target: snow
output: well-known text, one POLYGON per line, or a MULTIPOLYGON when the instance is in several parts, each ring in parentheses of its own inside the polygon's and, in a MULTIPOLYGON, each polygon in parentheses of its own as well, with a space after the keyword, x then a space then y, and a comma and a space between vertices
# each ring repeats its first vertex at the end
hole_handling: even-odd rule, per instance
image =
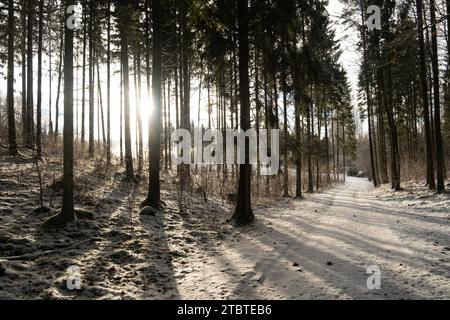
POLYGON ((209 298, 259 299, 450 299, 450 266, 448 257, 449 237, 449 211, 438 215, 406 207, 401 209, 390 203, 376 199, 371 185, 366 179, 350 178, 347 183, 328 192, 309 196, 306 200, 285 202, 275 207, 256 210, 257 222, 243 231, 216 251, 225 253, 208 262, 201 271, 190 274, 191 281, 186 280, 179 288, 180 296, 198 299, 209 298), (367 267, 378 264, 382 274, 380 290, 367 290, 367 267), (203 290, 192 291, 191 283, 202 283, 203 290))
POLYGON ((304 200, 283 199, 275 203, 255 207, 256 223, 240 230, 226 223, 233 211, 233 206, 213 197, 206 204, 200 195, 187 195, 184 204, 188 209, 180 212, 177 191, 170 176, 164 177, 163 198, 166 203, 164 212, 157 212, 155 216, 138 216, 138 204, 146 197, 145 179, 130 192, 130 185, 122 181, 123 173, 116 167, 106 171, 95 160, 88 163, 77 161, 77 206, 94 214, 94 220, 77 220, 61 230, 45 231, 39 227, 60 205, 60 184, 52 162, 44 162, 42 169, 47 187, 44 196, 45 203, 53 202, 51 213, 36 214, 38 182, 32 163, 15 163, 3 157, 0 168, 0 299, 379 299, 450 299, 450 236, 450 195, 434 195, 419 185, 412 185, 398 194, 385 187, 375 190, 366 179, 350 178, 346 183, 326 192, 310 195, 304 200), (376 264, 381 268, 381 290, 367 289, 367 267, 376 264), (67 286, 68 270, 72 266, 80 267, 81 289, 70 292, 67 286))

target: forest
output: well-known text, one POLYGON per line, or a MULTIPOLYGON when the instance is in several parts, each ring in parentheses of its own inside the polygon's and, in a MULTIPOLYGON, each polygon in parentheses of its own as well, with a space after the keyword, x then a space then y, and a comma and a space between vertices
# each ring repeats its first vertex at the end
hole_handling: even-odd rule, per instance
POLYGON ((450 299, 450 179, 450 0, 210 0, 0 0, 0 300, 139 299, 450 299))

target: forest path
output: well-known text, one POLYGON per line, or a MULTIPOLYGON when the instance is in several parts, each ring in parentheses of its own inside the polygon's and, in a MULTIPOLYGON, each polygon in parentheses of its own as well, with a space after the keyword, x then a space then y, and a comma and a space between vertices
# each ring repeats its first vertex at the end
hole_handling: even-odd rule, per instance
POLYGON ((346 183, 326 192, 308 196, 305 200, 286 201, 275 208, 259 209, 255 212, 258 221, 232 238, 226 240, 215 249, 216 254, 205 254, 191 263, 192 271, 176 280, 179 297, 187 299, 391 299, 450 298, 450 267, 448 255, 449 239, 449 221, 447 215, 437 212, 418 212, 413 208, 395 208, 393 202, 376 200, 372 193, 374 187, 365 179, 349 178, 346 183), (367 289, 367 268, 373 265, 379 266, 381 270, 381 290, 371 290, 367 289))

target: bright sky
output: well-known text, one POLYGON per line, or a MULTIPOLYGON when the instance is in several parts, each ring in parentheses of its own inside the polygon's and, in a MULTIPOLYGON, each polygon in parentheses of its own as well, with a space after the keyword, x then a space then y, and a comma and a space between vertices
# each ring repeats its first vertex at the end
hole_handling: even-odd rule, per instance
POLYGON ((343 3, 339 0, 330 0, 329 4, 327 8, 336 31, 336 40, 339 40, 343 54, 341 58, 341 63, 347 71, 349 80, 352 86, 354 96, 356 97, 356 93, 358 82, 358 75, 361 58, 356 49, 358 40, 355 30, 347 29, 344 25, 343 21, 340 17, 343 11, 344 7, 343 3))

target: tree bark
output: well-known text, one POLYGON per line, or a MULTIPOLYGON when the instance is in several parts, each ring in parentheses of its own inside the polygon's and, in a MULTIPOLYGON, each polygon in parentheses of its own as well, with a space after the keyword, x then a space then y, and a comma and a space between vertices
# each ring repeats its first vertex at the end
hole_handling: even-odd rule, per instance
POLYGON ((59 61, 58 72, 58 78, 57 93, 55 105, 55 128, 54 133, 56 137, 59 133, 59 105, 61 88, 62 76, 63 78, 62 71, 63 59, 64 51, 63 53, 64 47, 64 27, 65 23, 63 19, 60 23, 61 23, 60 42, 59 61))
POLYGON ((39 15, 38 38, 38 80, 37 87, 38 85, 37 92, 37 107, 36 112, 37 110, 36 118, 37 116, 36 125, 36 136, 37 156, 40 158, 42 155, 42 62, 43 40, 43 10, 44 2, 40 0, 39 5, 39 15))
POLYGON ((129 12, 129 0, 121 2, 118 8, 120 18, 119 25, 120 35, 121 55, 121 59, 123 67, 124 95, 124 110, 125 132, 125 155, 126 177, 129 180, 134 179, 134 174, 132 154, 131 136, 130 127, 130 106, 129 64, 129 38, 128 40, 129 32, 129 25, 131 21, 131 12, 129 12))
MULTIPOLYGON (((249 74, 248 70, 249 60, 249 50, 248 31, 249 25, 248 0, 238 0, 238 30, 239 52, 239 72, 240 84, 239 82, 241 110, 240 113, 241 129, 246 132, 250 127, 249 74)), ((249 162, 249 142, 246 138, 245 147, 245 164, 240 165, 239 181, 237 205, 233 216, 232 221, 238 225, 244 225, 254 221, 254 216, 251 203, 251 166, 249 162)))
POLYGON ((89 157, 93 157, 94 153, 94 98, 95 100, 94 93, 95 84, 94 81, 94 74, 95 70, 94 66, 95 62, 94 57, 94 21, 95 17, 94 6, 94 0, 90 0, 89 5, 89 24, 88 28, 89 46, 89 108, 89 125, 88 123, 89 130, 88 149, 89 157))
POLYGON ((111 165, 111 2, 112 1, 108 0, 107 15, 107 138, 106 149, 107 163, 111 165))
POLYGON ((14 0, 9 0, 8 3, 8 55, 7 78, 7 99, 8 121, 8 132, 9 152, 10 156, 16 156, 18 153, 17 147, 16 132, 15 118, 14 101, 14 40, 15 36, 14 13, 14 0))
POLYGON ((423 113, 423 118, 425 130, 426 153, 427 161, 427 182, 430 189, 434 190, 436 186, 434 174, 434 165, 432 139, 432 133, 430 123, 429 106, 428 101, 427 77, 427 73, 425 55, 425 48, 423 30, 423 0, 416 0, 416 4, 418 23, 417 22, 418 33, 418 37, 420 56, 420 77, 422 93, 423 113))
MULTIPOLYGON (((371 114, 372 103, 370 89, 368 73, 369 63, 368 65, 367 43, 367 39, 365 27, 362 27, 361 31, 361 35, 363 42, 363 60, 364 65, 365 77, 364 81, 365 83, 365 90, 367 103, 368 123, 369 133, 368 131, 369 139, 370 157, 373 180, 374 185, 376 188, 379 184, 374 152, 372 127, 371 114)), ((365 19, 364 9, 361 0, 361 15, 362 23, 364 23, 365 19)), ((337 154, 339 160, 339 150, 337 154)))
POLYGON ((161 135, 161 108, 162 68, 161 64, 162 48, 162 32, 161 9, 161 0, 152 0, 152 7, 153 29, 153 51, 152 74, 152 85, 153 111, 150 118, 149 129, 149 186, 147 198, 142 204, 142 206, 160 207, 161 203, 160 194, 160 179, 161 135))
POLYGON ((21 14, 21 21, 23 33, 21 47, 21 52, 22 72, 21 76, 22 80, 22 104, 21 109, 22 131, 22 140, 24 144, 26 144, 27 130, 27 76, 26 71, 27 67, 26 52, 26 40, 25 31, 27 26, 26 9, 25 11, 26 5, 26 1, 24 0, 23 10, 21 14))
POLYGON ((436 9, 435 0, 430 0, 430 5, 432 44, 432 61, 434 93, 434 111, 435 133, 436 162, 437 186, 437 193, 444 193, 445 191, 444 171, 445 165, 444 152, 444 148, 441 129, 440 93, 439 72, 438 49, 436 19, 436 9))
POLYGON ((7 78, 7 98, 8 122, 8 132, 9 152, 10 156, 16 156, 18 152, 17 150, 16 131, 15 121, 14 98, 14 39, 15 35, 14 16, 14 4, 13 0, 9 0, 8 3, 8 55, 7 78))
MULTIPOLYGON (((85 119, 86 113, 85 115, 86 103, 86 61, 87 53, 86 55, 87 43, 87 28, 86 24, 84 24, 83 33, 83 56, 82 58, 83 62, 82 69, 82 103, 81 101, 82 106, 81 115, 81 141, 82 149, 84 152, 85 140, 85 119)), ((84 19, 86 16, 84 13, 83 15, 84 19)))
MULTIPOLYGON (((182 68, 183 88, 182 111, 180 115, 181 117, 181 128, 185 129, 190 131, 190 78, 189 68, 190 62, 189 56, 190 44, 190 34, 187 23, 188 5, 187 1, 182 1, 180 10, 181 18, 182 44, 181 49, 182 53, 181 54, 182 68)), ((181 178, 182 184, 190 184, 190 164, 183 164, 180 166, 181 172, 181 178)))
POLYGON ((33 18, 34 0, 28 0, 28 4, 27 9, 28 9, 27 28, 27 128, 26 143, 27 147, 33 147, 34 143, 34 108, 33 71, 33 18))

